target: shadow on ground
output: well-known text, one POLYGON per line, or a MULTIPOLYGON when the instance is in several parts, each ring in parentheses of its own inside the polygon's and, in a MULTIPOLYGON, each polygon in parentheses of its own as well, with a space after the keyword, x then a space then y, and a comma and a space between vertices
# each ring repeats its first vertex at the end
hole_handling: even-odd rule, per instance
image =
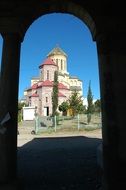
POLYGON ((102 140, 101 139, 84 137, 85 136, 79 136, 77 137, 64 137, 36 138, 19 148, 18 149, 18 177, 22 184, 24 190, 83 190, 94 190, 98 188, 96 188, 97 180, 97 172, 96 155, 96 151, 97 147, 102 140))

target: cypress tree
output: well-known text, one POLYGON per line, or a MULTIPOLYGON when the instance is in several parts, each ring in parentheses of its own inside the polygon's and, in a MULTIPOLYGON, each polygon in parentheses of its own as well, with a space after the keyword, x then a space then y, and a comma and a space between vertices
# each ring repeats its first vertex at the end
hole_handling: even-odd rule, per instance
POLYGON ((88 105, 87 110, 87 120, 89 124, 91 120, 91 114, 92 114, 94 110, 93 101, 93 97, 91 89, 91 82, 90 80, 89 84, 87 97, 87 101, 88 105))
POLYGON ((58 73, 56 70, 54 73, 54 81, 53 86, 52 99, 52 116, 55 116, 56 115, 56 111, 58 106, 58 73))

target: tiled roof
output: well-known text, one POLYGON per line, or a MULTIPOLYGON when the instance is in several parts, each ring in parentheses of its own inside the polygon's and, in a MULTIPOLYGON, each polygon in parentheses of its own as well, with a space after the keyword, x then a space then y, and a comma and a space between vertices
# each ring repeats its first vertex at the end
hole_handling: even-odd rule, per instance
POLYGON ((43 83, 42 81, 41 81, 37 83, 37 88, 41 88, 43 83))
POLYGON ((65 95, 60 92, 58 93, 58 97, 67 97, 65 95))
POLYGON ((35 93, 30 96, 31 97, 39 97, 39 95, 35 93))
MULTIPOLYGON (((53 82, 49 80, 45 80, 45 81, 42 82, 42 81, 33 85, 32 85, 31 89, 35 89, 48 86, 53 87, 53 82)), ((69 90, 68 87, 61 83, 58 83, 58 89, 64 89, 69 90)), ((30 90, 30 89, 29 88, 29 90, 30 90)))
POLYGON ((70 79, 78 79, 78 77, 76 76, 70 76, 70 79))
POLYGON ((80 86, 70 86, 70 90, 72 91, 77 90, 78 91, 82 90, 80 86))
MULTIPOLYGON (((41 85, 42 87, 45 86, 49 86, 53 87, 53 82, 48 80, 45 81, 41 83, 43 84, 41 85)), ((68 86, 63 85, 65 84, 59 83, 58 84, 58 88, 61 89, 63 89, 70 90, 66 87, 68 86)))
POLYGON ((51 86, 52 87, 53 86, 53 82, 48 80, 47 80, 43 82, 42 85, 43 86, 51 86))
POLYGON ((37 89, 38 84, 36 83, 37 84, 33 84, 31 88, 33 89, 37 89))
POLYGON ((61 83, 59 83, 58 86, 59 89, 67 89, 68 91, 68 87, 61 83))
POLYGON ((45 65, 52 65, 57 66, 53 60, 49 58, 48 58, 38 67, 41 68, 45 65))

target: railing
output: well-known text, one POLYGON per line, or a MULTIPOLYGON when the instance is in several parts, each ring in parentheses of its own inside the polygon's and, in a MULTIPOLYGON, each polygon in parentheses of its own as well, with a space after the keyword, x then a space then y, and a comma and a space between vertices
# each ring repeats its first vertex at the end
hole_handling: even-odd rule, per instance
POLYGON ((45 132, 43 131, 49 132, 54 131, 52 132, 61 131, 69 131, 82 130, 86 130, 88 131, 97 129, 102 127, 101 121, 101 117, 100 114, 92 114, 91 116, 91 120, 89 124, 87 121, 87 115, 85 114, 79 114, 73 117, 71 116, 65 116, 45 117, 36 116, 35 119, 35 133, 45 132))

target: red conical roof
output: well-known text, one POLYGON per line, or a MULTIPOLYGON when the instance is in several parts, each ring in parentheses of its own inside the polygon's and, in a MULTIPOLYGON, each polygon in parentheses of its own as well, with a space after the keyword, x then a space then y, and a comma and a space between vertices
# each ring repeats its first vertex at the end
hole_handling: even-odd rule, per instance
POLYGON ((57 66, 54 61, 50 58, 48 58, 38 67, 41 68, 45 65, 52 65, 57 66))

